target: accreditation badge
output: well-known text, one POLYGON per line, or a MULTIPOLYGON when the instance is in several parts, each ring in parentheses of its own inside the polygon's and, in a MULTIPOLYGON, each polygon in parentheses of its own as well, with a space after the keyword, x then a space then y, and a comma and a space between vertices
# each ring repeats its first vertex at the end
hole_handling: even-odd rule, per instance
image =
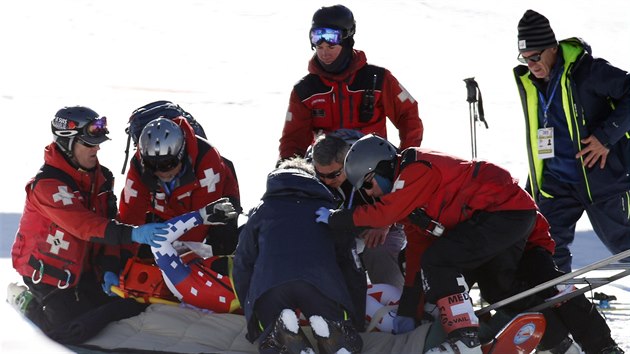
POLYGON ((538 143, 538 158, 543 159, 554 158, 554 144, 553 127, 548 128, 542 128, 538 129, 537 139, 538 143))

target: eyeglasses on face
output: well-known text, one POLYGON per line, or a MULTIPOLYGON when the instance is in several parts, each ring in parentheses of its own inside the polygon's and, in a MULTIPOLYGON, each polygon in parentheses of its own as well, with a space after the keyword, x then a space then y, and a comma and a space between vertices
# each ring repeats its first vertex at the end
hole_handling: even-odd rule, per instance
POLYGON ((547 49, 544 49, 538 53, 531 55, 527 57, 523 56, 520 52, 517 57, 518 61, 524 64, 526 64, 531 61, 532 62, 539 62, 542 58, 542 56, 543 52, 547 49))
POLYGON ((334 29, 330 28, 313 28, 310 33, 310 40, 313 45, 318 45, 322 43, 322 42, 326 42, 332 45, 338 45, 342 43, 343 39, 343 30, 334 29))
POLYGON ((159 156, 157 157, 145 157, 142 161, 144 166, 151 170, 161 172, 167 172, 175 168, 181 162, 178 158, 174 156, 159 156))
POLYGON ((343 171, 343 167, 341 167, 341 168, 337 170, 330 173, 322 173, 315 169, 315 172, 318 177, 324 179, 335 179, 341 175, 343 171))

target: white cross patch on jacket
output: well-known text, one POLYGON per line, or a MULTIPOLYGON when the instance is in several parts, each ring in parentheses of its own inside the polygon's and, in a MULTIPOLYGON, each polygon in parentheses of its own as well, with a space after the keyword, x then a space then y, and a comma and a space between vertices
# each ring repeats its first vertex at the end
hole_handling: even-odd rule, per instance
POLYGON ((137 197, 138 193, 138 191, 132 188, 134 181, 130 179, 127 179, 126 182, 124 189, 124 194, 125 204, 129 204, 131 198, 133 197, 137 197))
POLYGON ((402 92, 397 96, 401 102, 405 102, 403 101, 408 100, 412 103, 414 103, 415 101, 415 100, 405 88, 400 84, 399 85, 400 89, 401 87, 402 92))
POLYGON ((394 182, 391 193, 392 192, 395 192, 396 190, 403 189, 404 187, 405 181, 403 180, 398 179, 394 182))
POLYGON ((207 187, 208 193, 210 193, 216 191, 216 185, 220 180, 220 173, 215 174, 212 168, 209 168, 204 171, 205 178, 201 179, 199 184, 203 187, 207 187))
POLYGON ((75 198, 74 194, 68 191, 68 187, 66 186, 59 186, 58 188, 58 192, 52 195, 53 201, 55 202, 62 201, 63 205, 66 205, 73 204, 72 199, 75 198))
POLYGON ((57 229, 54 236, 49 234, 47 238, 46 242, 50 244, 51 246, 50 252, 55 254, 59 254, 59 250, 61 249, 68 250, 70 243, 66 241, 63 239, 64 233, 58 230, 57 229))

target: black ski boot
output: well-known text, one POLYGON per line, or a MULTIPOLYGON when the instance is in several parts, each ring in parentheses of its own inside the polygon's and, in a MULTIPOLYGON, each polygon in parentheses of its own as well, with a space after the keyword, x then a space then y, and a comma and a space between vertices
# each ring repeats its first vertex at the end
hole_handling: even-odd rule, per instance
POLYGON ((264 354, 315 354, 308 339, 300 328, 297 316, 293 310, 288 309, 284 309, 274 324, 269 334, 260 341, 259 348, 259 353, 264 354))
POLYGON ((314 315, 309 318, 313 333, 317 341, 320 354, 331 354, 336 353, 343 349, 347 352, 352 353, 360 353, 363 345, 362 339, 350 320, 340 321, 333 321, 325 319, 320 316, 314 315))

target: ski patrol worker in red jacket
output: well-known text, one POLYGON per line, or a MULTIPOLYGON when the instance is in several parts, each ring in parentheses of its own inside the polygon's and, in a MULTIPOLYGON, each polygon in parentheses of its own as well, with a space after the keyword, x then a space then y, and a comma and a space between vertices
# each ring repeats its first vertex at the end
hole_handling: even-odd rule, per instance
POLYGON ((309 34, 311 46, 316 51, 308 65, 309 74, 301 79, 294 87, 291 93, 288 110, 280 142, 279 153, 280 160, 286 159, 295 155, 304 157, 307 149, 313 142, 315 135, 321 132, 330 132, 340 129, 355 129, 365 134, 374 132, 386 138, 386 116, 399 131, 400 148, 420 146, 423 134, 423 126, 419 116, 417 102, 387 69, 368 64, 365 53, 361 51, 353 49, 356 26, 353 14, 349 9, 341 5, 319 8, 313 15, 311 30, 309 34))
MULTIPOLYGON (((120 220, 131 224, 143 224, 147 222, 167 220, 198 209, 222 197, 227 197, 239 212, 241 211, 239 189, 235 171, 229 162, 222 157, 217 149, 210 145, 207 140, 195 135, 194 130, 184 117, 171 119, 158 118, 148 123, 143 129, 138 141, 138 150, 132 159, 120 201, 120 220)), ((206 241, 212 246, 214 255, 224 255, 233 253, 238 239, 236 219, 225 225, 202 225, 186 232, 179 240, 202 242, 206 241)))
MULTIPOLYGON (((395 147, 383 138, 370 134, 358 140, 351 148, 346 157, 344 167, 347 178, 356 189, 363 188, 368 195, 379 198, 373 205, 358 206, 353 210, 331 210, 319 208, 317 221, 328 223, 334 229, 347 229, 360 226, 379 227, 399 222, 403 224, 408 238, 406 280, 397 315, 394 321, 394 331, 400 334, 415 328, 416 309, 423 289, 425 302, 437 305, 441 324, 449 338, 441 345, 431 349, 426 353, 481 353, 478 331, 479 322, 474 312, 468 292, 469 286, 478 283, 483 299, 493 304, 518 292, 518 285, 525 289, 559 276, 551 257, 554 247, 546 221, 538 211, 533 200, 502 167, 483 161, 467 161, 441 153, 418 148, 408 148, 399 155, 395 147), (519 263, 535 258, 527 270, 519 263), (538 270, 531 272, 532 263, 538 270)), ((598 348, 613 345, 609 328, 590 302, 583 295, 570 300, 556 311, 581 347, 598 348)), ((562 340, 567 330, 560 324, 564 332, 556 341, 562 340)))
POLYGON ((59 109, 51 123, 54 142, 45 148, 44 164, 36 175, 26 186, 26 202, 11 254, 14 267, 23 278, 28 288, 12 285, 14 304, 47 334, 62 330, 63 325, 83 314, 111 301, 102 288, 103 274, 111 272, 115 284, 119 273, 119 245, 135 242, 160 246, 154 242, 166 239, 158 234, 166 234, 165 224, 149 224, 139 227, 122 224, 113 219, 117 215, 116 200, 112 190, 114 181, 112 173, 99 163, 97 155, 101 143, 109 140, 106 119, 87 107, 76 106, 59 109))

